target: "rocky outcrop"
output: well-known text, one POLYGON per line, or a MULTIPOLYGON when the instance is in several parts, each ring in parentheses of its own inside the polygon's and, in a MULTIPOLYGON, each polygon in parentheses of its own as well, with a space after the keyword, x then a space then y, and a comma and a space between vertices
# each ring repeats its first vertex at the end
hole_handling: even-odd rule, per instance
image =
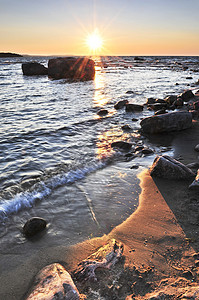
POLYGON ((94 61, 91 59, 84 57, 74 58, 76 57, 67 57, 63 58, 60 58, 50 59, 48 63, 48 76, 54 79, 64 79, 77 80, 84 81, 89 80, 93 80, 95 75, 95 68, 94 61))
POLYGON ((192 126, 192 114, 189 112, 172 112, 166 114, 151 116, 153 117, 148 117, 143 119, 140 124, 143 131, 143 132, 151 134, 164 132, 177 131, 189 128, 192 126))
POLYGON ((56 263, 47 266, 41 270, 38 274, 35 279, 34 285, 29 295, 26 299, 29 300, 53 300, 57 299, 74 300, 79 300, 80 296, 78 291, 69 273, 65 269, 62 265, 56 263))
POLYGON ((22 66, 23 75, 30 76, 47 75, 48 73, 48 69, 46 67, 39 63, 35 62, 31 62, 29 63, 23 63, 22 66))
POLYGON ((150 169, 150 175, 162 178, 171 179, 189 179, 194 178, 195 175, 194 174, 190 169, 178 161, 168 156, 164 155, 162 156, 157 156, 154 161, 152 166, 150 169))
POLYGON ((25 224, 23 228, 23 232, 26 237, 31 237, 42 231, 46 228, 47 222, 42 218, 36 217, 32 217, 34 218, 29 219, 25 224))

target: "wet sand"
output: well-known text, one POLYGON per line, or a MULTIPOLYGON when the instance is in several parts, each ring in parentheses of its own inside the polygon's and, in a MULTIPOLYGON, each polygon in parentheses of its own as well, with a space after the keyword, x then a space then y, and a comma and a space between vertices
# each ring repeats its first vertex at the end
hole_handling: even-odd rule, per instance
MULTIPOLYGON (((64 246, 51 248, 47 250, 41 251, 30 258, 21 263, 20 267, 14 268, 8 272, 4 272, 1 281, 1 286, 0 299, 23 299, 31 284, 33 278, 42 267, 53 262, 61 262, 71 274, 80 261, 85 259, 108 241, 113 238, 124 244, 124 258, 111 271, 97 271, 98 283, 84 284, 76 283, 80 292, 88 295, 88 299, 126 299, 127 295, 131 299, 149 299, 148 293, 152 293, 159 290, 163 284, 161 280, 164 280, 164 286, 177 280, 176 286, 182 289, 184 285, 195 287, 198 283, 198 275, 199 271, 196 260, 199 249, 198 229, 199 219, 198 211, 199 205, 197 192, 188 191, 189 181, 167 180, 151 178, 147 169, 139 175, 141 183, 140 184, 142 190, 139 200, 140 201, 138 209, 125 221, 120 225, 114 228, 108 235, 98 238, 87 240, 82 243, 69 247, 64 246), (178 279, 184 277, 184 281, 178 279)), ((172 135, 175 157, 180 158, 183 163, 190 163, 198 160, 197 152, 194 151, 194 146, 198 144, 199 124, 195 122, 192 128, 172 135)), ((12 259, 12 255, 8 255, 5 259, 5 269, 6 267, 6 260, 12 259)))

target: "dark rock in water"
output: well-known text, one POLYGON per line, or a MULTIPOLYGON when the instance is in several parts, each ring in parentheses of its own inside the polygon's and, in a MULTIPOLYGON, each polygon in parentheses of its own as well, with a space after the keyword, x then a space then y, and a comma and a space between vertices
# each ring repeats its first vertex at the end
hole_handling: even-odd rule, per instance
POLYGON ((140 119, 134 118, 132 118, 133 123, 134 122, 136 122, 140 119))
POLYGON ((131 169, 138 169, 139 167, 139 165, 134 165, 129 168, 131 169))
POLYGON ((193 77, 189 76, 185 78, 189 80, 193 79, 193 77))
POLYGON ((156 98, 155 103, 165 104, 166 101, 163 99, 157 99, 156 98))
POLYGON ((70 275, 63 266, 57 263, 54 263, 43 268, 37 275, 33 284, 32 290, 29 294, 27 300, 43 299, 54 300, 58 299, 63 300, 80 300, 80 295, 70 275))
POLYGON ((143 111, 143 105, 133 104, 126 104, 126 112, 138 112, 143 111))
POLYGON ((99 110, 97 113, 99 116, 104 116, 108 114, 108 110, 104 109, 99 110))
POLYGON ((128 94, 134 94, 134 92, 130 90, 129 90, 125 93, 128 94))
POLYGON ((164 99, 165 101, 168 105, 172 105, 177 99, 177 96, 175 95, 170 95, 168 96, 164 99))
POLYGON ((22 55, 14 53, 6 52, 8 53, 4 52, 0 52, 0 58, 16 57, 24 57, 22 55))
POLYGON ((144 148, 143 150, 142 148, 142 153, 147 155, 155 153, 154 152, 152 149, 148 148, 144 148))
POLYGON ((162 156, 157 156, 154 161, 152 166, 150 169, 150 175, 162 178, 171 179, 190 179, 194 177, 195 176, 191 169, 190 169, 180 162, 168 156, 164 155, 162 156))
POLYGON ((189 112, 173 112, 165 114, 152 116, 153 117, 148 117, 142 120, 140 124, 142 129, 145 133, 151 133, 149 134, 164 132, 177 131, 189 128, 192 126, 192 114, 189 112))
POLYGON ((127 142, 121 141, 115 141, 117 142, 113 142, 111 145, 111 147, 119 148, 123 150, 130 150, 132 146, 133 145, 127 142))
POLYGON ((167 103, 157 103, 153 104, 147 106, 150 107, 152 110, 157 111, 167 107, 167 103))
POLYGON ((179 97, 180 98, 176 98, 178 99, 174 101, 173 104, 175 107, 182 107, 184 104, 183 99, 179 97))
POLYGON ((67 57, 63 58, 60 58, 50 59, 48 63, 48 76, 54 79, 67 79, 85 81, 89 80, 93 80, 95 75, 95 64, 93 60, 85 57, 73 58, 75 57, 67 57))
POLYGON ((134 151, 136 152, 141 150, 145 147, 143 145, 139 145, 135 147, 134 151))
POLYGON ((193 107, 195 110, 199 110, 199 101, 197 101, 193 103, 193 107))
POLYGON ((123 108, 127 103, 128 105, 128 100, 121 100, 117 102, 114 106, 115 109, 119 109, 123 108))
POLYGON ((31 62, 29 63, 23 63, 22 66, 23 75, 30 76, 47 75, 48 73, 48 69, 46 67, 39 63, 35 62, 31 62))
POLYGON ((154 98, 147 98, 147 100, 146 105, 153 104, 155 103, 156 99, 154 98))
POLYGON ((186 66, 184 66, 183 69, 185 71, 189 68, 186 66))
POLYGON ((128 124, 123 125, 122 128, 121 126, 122 130, 124 130, 128 131, 132 129, 128 124))
POLYGON ((195 151, 199 152, 199 144, 197 144, 194 149, 195 151))
POLYGON ((159 115, 167 113, 166 109, 164 108, 162 109, 161 109, 155 112, 155 115, 159 115))
POLYGON ((23 232, 27 237, 31 237, 38 233, 42 231, 46 228, 47 223, 46 220, 43 219, 38 217, 34 217, 30 219, 25 223, 25 224, 23 228, 23 232))
POLYGON ((136 57, 135 55, 134 60, 139 61, 145 61, 145 59, 143 58, 141 58, 137 56, 136 57))
POLYGON ((190 100, 190 99, 195 97, 192 91, 190 90, 188 90, 184 92, 179 95, 180 98, 182 98, 182 100, 186 102, 190 100))

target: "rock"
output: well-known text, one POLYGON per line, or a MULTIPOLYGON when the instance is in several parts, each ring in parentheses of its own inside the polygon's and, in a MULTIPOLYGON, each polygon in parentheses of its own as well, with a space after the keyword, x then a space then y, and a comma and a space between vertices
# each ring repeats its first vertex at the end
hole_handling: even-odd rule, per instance
POLYGON ((152 154, 155 152, 151 149, 146 147, 147 148, 142 149, 142 153, 147 155, 152 154))
POLYGON ((189 111, 192 115, 193 120, 194 119, 198 119, 199 117, 199 110, 189 110, 189 111))
POLYGON ((179 95, 180 98, 182 98, 182 100, 186 102, 190 100, 190 99, 195 97, 192 91, 190 90, 188 90, 184 92, 179 95))
POLYGON ((137 56, 136 57, 135 55, 134 60, 139 61, 145 61, 145 59, 143 58, 141 58, 137 56))
POLYGON ((133 145, 127 142, 121 141, 115 141, 117 142, 113 142, 111 145, 111 147, 115 148, 113 147, 119 148, 123 150, 130 150, 132 146, 133 145))
POLYGON ((128 131, 132 129, 128 124, 123 125, 122 128, 121 126, 122 130, 124 130, 128 131))
POLYGON ((164 132, 177 131, 189 128, 192 126, 192 114, 189 112, 173 112, 169 113, 160 115, 156 115, 151 117, 144 118, 140 123, 142 129, 145 133, 149 133, 151 134, 164 132))
POLYGON ((115 109, 119 109, 123 108, 127 103, 128 105, 128 100, 121 100, 117 102, 114 106, 115 109))
POLYGON ((4 52, 0 52, 0 56, 1 58, 16 57, 24 57, 22 55, 14 53, 6 52, 8 53, 4 52))
POLYGON ((177 99, 177 96, 175 95, 170 95, 168 96, 164 99, 168 105, 172 105, 177 99))
POLYGON ((133 104, 126 104, 126 112, 138 112, 143 111, 143 105, 133 104))
POLYGON ((156 103, 154 104, 148 105, 148 108, 149 106, 152 110, 157 111, 163 109, 167 107, 167 103, 156 103))
POLYGON ((54 79, 61 79, 65 78, 67 79, 84 81, 89 80, 93 80, 95 75, 95 64, 93 60, 85 57, 73 58, 75 57, 67 57, 63 58, 60 58, 50 59, 48 63, 48 76, 54 79))
POLYGON ((199 144, 197 144, 194 149, 195 151, 199 152, 199 144))
POLYGON ((192 185, 189 185, 189 189, 192 190, 199 190, 199 170, 198 168, 197 174, 194 181, 190 184, 192 185))
POLYGON ((79 263, 77 268, 73 273, 77 280, 81 282, 84 282, 88 280, 97 281, 97 276, 96 278, 95 270, 98 268, 102 268, 109 269, 115 265, 121 258, 123 254, 124 246, 123 244, 112 239, 109 243, 103 246, 85 260, 79 263))
POLYGON ((23 75, 30 76, 47 75, 48 73, 48 69, 46 67, 39 63, 35 62, 31 62, 29 63, 23 63, 22 66, 23 75))
POLYGON ((183 164, 176 160, 168 156, 164 155, 162 156, 157 156, 154 161, 152 166, 150 169, 150 175, 162 178, 171 179, 190 179, 194 177, 195 176, 191 169, 190 169, 183 164))
POLYGON ((125 93, 128 94, 134 94, 134 92, 130 90, 129 90, 125 93))
POLYGON ((153 104, 155 103, 156 99, 154 98, 147 98, 147 100, 146 105, 153 104))
POLYGON ((189 269, 188 271, 184 271, 182 274, 182 276, 189 280, 193 279, 193 274, 189 269))
POLYGON ((26 236, 27 237, 31 237, 38 233, 42 231, 46 228, 47 223, 46 220, 43 219, 38 217, 34 217, 30 219, 25 223, 25 224, 23 228, 23 232, 26 236))
POLYGON ((99 116, 104 116, 108 114, 108 110, 104 109, 99 110, 97 113, 99 116))
POLYGON ((156 98, 155 103, 165 104, 165 100, 163 99, 157 99, 156 98))
POLYGON ((164 108, 162 109, 161 109, 155 112, 155 115, 159 115, 167 113, 166 109, 164 108))
POLYGON ((199 110, 199 101, 197 101, 193 103, 193 106, 194 110, 199 110))
POLYGON ((43 268, 37 275, 34 282, 34 285, 31 292, 27 298, 27 300, 53 300, 57 299, 72 300, 80 300, 80 295, 70 275, 63 266, 57 263, 54 263, 43 268))
POLYGON ((196 175, 199 168, 199 163, 197 162, 193 162, 195 163, 190 163, 186 165, 189 169, 191 169, 196 175))
POLYGON ((133 123, 134 122, 136 122, 140 119, 134 118, 132 118, 133 123))
POLYGON ((193 77, 189 76, 185 78, 189 80, 193 79, 193 77))
POLYGON ((176 98, 178 99, 174 101, 173 104, 175 107, 182 107, 184 103, 182 98, 178 97, 180 98, 176 98))

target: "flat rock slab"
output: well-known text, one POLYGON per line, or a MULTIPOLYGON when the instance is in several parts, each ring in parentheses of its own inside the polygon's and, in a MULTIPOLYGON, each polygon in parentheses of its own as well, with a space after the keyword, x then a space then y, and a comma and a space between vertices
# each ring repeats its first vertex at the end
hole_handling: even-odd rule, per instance
POLYGON ((26 300, 53 300, 57 299, 72 300, 79 300, 80 296, 78 291, 69 273, 65 269, 62 265, 56 263, 47 266, 40 271, 36 277, 33 286, 32 291, 26 300))
POLYGON ((186 129, 191 127, 192 125, 192 115, 190 112, 186 112, 182 111, 184 112, 173 112, 160 115, 157 115, 143 119, 140 123, 142 130, 146 133, 152 134, 157 133, 174 131, 178 131, 186 129))
POLYGON ((194 173, 190 169, 180 162, 168 156, 164 155, 165 156, 157 156, 154 161, 152 166, 150 169, 150 175, 162 178, 171 179, 190 179, 195 177, 194 173))

